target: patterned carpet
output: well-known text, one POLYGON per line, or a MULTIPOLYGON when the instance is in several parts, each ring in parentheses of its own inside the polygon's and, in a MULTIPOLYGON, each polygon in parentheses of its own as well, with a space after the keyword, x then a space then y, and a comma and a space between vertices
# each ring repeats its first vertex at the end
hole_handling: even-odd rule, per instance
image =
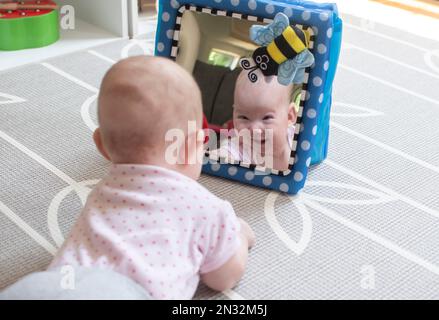
MULTIPOLYGON (((200 299, 439 299, 439 90, 439 58, 430 53, 439 48, 439 43, 377 24, 364 26, 357 18, 345 18, 344 41, 340 65, 334 86, 334 103, 332 117, 329 157, 323 164, 312 168, 306 187, 299 196, 291 197, 203 175, 200 182, 219 196, 231 201, 239 216, 249 221, 257 236, 257 245, 251 250, 247 274, 233 291, 216 293, 201 285, 195 297, 200 299)), ((10 70, 0 73, 0 288, 4 288, 26 274, 46 267, 71 227, 80 211, 87 194, 78 190, 78 185, 92 187, 105 173, 108 165, 95 150, 91 137, 96 121, 96 97, 102 77, 112 63, 126 56, 152 53, 153 31, 145 39, 122 40, 89 50, 10 70)))

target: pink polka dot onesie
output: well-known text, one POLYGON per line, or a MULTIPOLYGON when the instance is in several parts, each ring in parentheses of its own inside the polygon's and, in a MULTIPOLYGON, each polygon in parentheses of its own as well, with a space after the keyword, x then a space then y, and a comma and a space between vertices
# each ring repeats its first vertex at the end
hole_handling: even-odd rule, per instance
POLYGON ((196 291, 201 273, 207 273, 219 268, 234 255, 240 244, 240 224, 230 203, 215 196, 195 181, 177 172, 160 167, 145 165, 127 165, 112 165, 108 174, 90 193, 84 208, 70 234, 49 267, 53 269, 65 265, 110 269, 129 277, 142 286, 155 299, 191 299, 196 291))

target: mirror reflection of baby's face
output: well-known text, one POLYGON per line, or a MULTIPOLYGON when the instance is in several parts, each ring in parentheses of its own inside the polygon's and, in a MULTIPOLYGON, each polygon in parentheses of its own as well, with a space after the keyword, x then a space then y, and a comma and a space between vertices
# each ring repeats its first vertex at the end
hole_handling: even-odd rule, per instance
POLYGON ((238 78, 235 90, 235 97, 233 115, 234 128, 239 132, 246 128, 252 135, 253 141, 257 143, 260 137, 261 146, 265 145, 265 140, 269 137, 265 130, 272 130, 273 140, 273 154, 281 156, 284 152, 289 156, 288 129, 289 126, 294 125, 296 118, 294 104, 290 102, 291 92, 291 87, 280 85, 275 77, 268 77, 259 76, 257 83, 251 83, 248 79, 245 72, 242 72, 238 78), (261 132, 260 136, 256 132, 261 132))

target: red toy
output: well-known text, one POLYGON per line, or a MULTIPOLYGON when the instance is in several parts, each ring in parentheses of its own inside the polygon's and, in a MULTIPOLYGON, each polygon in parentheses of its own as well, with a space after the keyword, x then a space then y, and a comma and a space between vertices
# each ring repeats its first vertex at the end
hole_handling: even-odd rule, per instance
POLYGON ((0 2, 0 18, 7 19, 20 18, 24 16, 29 17, 43 15, 49 13, 53 10, 57 9, 58 5, 52 1, 32 1, 30 2, 0 2))

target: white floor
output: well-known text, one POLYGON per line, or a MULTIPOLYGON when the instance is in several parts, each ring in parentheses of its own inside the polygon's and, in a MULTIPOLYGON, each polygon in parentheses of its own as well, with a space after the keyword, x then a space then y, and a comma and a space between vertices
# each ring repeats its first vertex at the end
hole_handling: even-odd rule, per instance
MULTIPOLYGON (((422 37, 439 41, 439 19, 408 11, 368 0, 335 0, 331 1, 323 0, 313 0, 317 2, 336 2, 342 19, 344 14, 355 16, 362 19, 362 27, 373 30, 375 22, 415 34, 422 35, 422 37)), ((432 13, 439 13, 439 5, 434 5, 412 0, 399 0, 396 2, 413 7, 429 11, 432 13)))
POLYGON ((44 60, 53 57, 66 54, 96 46, 120 39, 121 38, 105 30, 76 18, 74 30, 61 30, 61 37, 59 41, 49 46, 41 48, 16 51, 0 51, 0 71, 44 60))

